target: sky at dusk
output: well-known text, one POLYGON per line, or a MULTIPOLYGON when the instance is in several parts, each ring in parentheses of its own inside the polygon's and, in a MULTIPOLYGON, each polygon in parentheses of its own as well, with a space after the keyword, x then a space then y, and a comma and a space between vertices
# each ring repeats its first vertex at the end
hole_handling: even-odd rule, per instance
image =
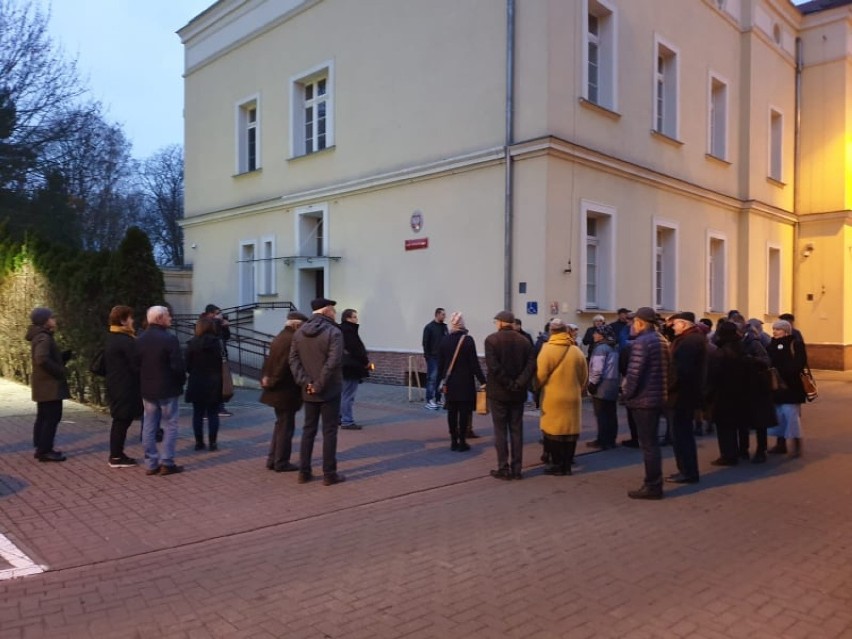
POLYGON ((121 124, 133 147, 133 156, 141 160, 168 144, 183 144, 183 48, 175 32, 212 4, 215 0, 33 0, 36 6, 50 12, 49 31, 51 39, 62 48, 68 58, 78 58, 78 71, 90 90, 90 98, 102 102, 108 121, 121 124))

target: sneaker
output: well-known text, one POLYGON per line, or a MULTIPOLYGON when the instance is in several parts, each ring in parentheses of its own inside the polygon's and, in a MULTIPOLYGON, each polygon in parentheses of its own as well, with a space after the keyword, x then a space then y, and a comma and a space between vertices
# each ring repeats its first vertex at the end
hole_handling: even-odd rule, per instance
POLYGON ((109 458, 109 466, 112 468, 122 468, 133 467, 137 465, 136 460, 125 455, 120 457, 113 457, 109 458))
POLYGON ((439 410, 440 406, 434 401, 432 400, 428 400, 424 406, 425 409, 432 410, 439 410))
POLYGON ((324 475, 323 480, 323 486, 329 486, 344 482, 346 479, 344 475, 337 473, 331 473, 333 474, 324 475))
POLYGON ((221 417, 229 417, 233 415, 231 412, 226 409, 223 409, 219 410, 218 415, 221 417))
POLYGON ((166 475, 177 474, 183 472, 183 467, 178 465, 164 465, 166 464, 160 466, 159 474, 164 476, 166 475))

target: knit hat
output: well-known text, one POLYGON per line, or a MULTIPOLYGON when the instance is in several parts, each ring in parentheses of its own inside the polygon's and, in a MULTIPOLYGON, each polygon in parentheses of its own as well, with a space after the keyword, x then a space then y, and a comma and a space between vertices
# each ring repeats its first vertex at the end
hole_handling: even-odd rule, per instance
POLYGON ((32 310, 30 317, 32 325, 43 326, 53 315, 52 309, 45 307, 37 307, 32 310))
POLYGON ((457 311, 452 313, 450 317, 449 324, 449 332, 455 332, 466 329, 464 319, 462 313, 457 311))

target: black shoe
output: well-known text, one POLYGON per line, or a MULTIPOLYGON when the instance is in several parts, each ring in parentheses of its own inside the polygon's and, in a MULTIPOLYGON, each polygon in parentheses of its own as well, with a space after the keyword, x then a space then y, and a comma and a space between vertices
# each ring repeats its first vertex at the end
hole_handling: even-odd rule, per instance
POLYGON ((361 426, 357 424, 354 423, 350 424, 341 424, 340 428, 344 430, 362 430, 362 426, 361 426))
POLYGON ((766 463, 767 459, 766 453, 762 451, 757 451, 752 458, 751 462, 755 464, 766 463))
POLYGON ((767 453, 772 454, 787 454, 787 449, 786 444, 781 444, 779 443, 772 447, 767 450, 767 453))
POLYGON ((514 480, 522 480, 523 478, 523 473, 519 471, 520 472, 515 472, 511 474, 511 479, 514 480))
POLYGON ((689 477, 685 476, 680 473, 676 473, 666 477, 665 481, 670 483, 681 484, 694 484, 699 483, 699 477, 689 477))
POLYGON ((163 476, 169 475, 176 474, 183 472, 183 467, 178 465, 164 465, 166 464, 160 466, 159 474, 163 476))
POLYGON ((642 486, 642 488, 628 492, 628 497, 632 499, 645 500, 659 500, 663 498, 663 493, 661 489, 652 489, 647 486, 642 486))
POLYGON ((639 448, 639 443, 637 440, 633 439, 629 439, 627 440, 622 440, 621 443, 622 446, 630 448, 639 448))
POLYGON ((451 451, 458 451, 459 449, 459 445, 457 441, 453 441, 452 443, 451 441, 451 451))
POLYGON ((585 443, 587 448, 597 449, 601 449, 603 448, 603 444, 598 440, 593 440, 585 443))
POLYGON ((457 450, 460 452, 466 452, 470 450, 471 449, 470 445, 465 442, 460 442, 458 445, 457 450))
POLYGON ((476 434, 472 429, 467 431, 466 436, 467 439, 473 439, 480 438, 481 436, 477 434, 476 434))
POLYGON ((269 470, 275 470, 275 464, 271 460, 267 460, 266 465, 266 469, 269 470))
POLYGON ((59 451, 52 451, 36 455, 39 462, 62 462, 66 460, 66 456, 59 451))
POLYGON ((497 470, 490 470, 490 476, 494 478, 507 481, 512 479, 512 475, 508 469, 501 469, 497 470))
POLYGON ((324 475, 323 480, 323 486, 329 486, 344 482, 346 479, 344 475, 337 473, 331 473, 333 474, 324 475))
POLYGON ((544 467, 543 474, 547 475, 556 476, 562 476, 566 474, 564 470, 560 466, 552 465, 544 467))
POLYGON ((738 459, 735 458, 731 459, 720 457, 710 463, 714 466, 729 467, 738 465, 738 459))
POLYGON ((111 468, 122 468, 133 467, 137 465, 137 461, 124 455, 120 457, 110 457, 108 463, 111 468))
POLYGON ((206 448, 206 446, 204 442, 196 442, 194 447, 195 451, 199 451, 207 449, 206 448))
POLYGON ((299 470, 298 466, 289 462, 278 464, 273 466, 274 472, 295 472, 299 470))
POLYGON ((148 476, 159 475, 161 467, 159 466, 158 466, 154 468, 146 469, 146 475, 148 476))
POLYGON ((301 484, 305 484, 313 480, 313 476, 311 472, 298 471, 297 483, 301 484))
POLYGON ((749 461, 750 460, 750 456, 748 452, 744 451, 739 454, 740 459, 745 461, 749 461))
POLYGON ((211 451, 217 451, 218 449, 218 444, 215 442, 210 442, 208 449, 211 451))

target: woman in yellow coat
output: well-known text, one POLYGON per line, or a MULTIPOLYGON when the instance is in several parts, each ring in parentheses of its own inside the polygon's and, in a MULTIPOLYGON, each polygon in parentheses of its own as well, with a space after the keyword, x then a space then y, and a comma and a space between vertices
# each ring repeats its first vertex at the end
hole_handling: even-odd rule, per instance
POLYGON ((544 436, 545 452, 549 454, 551 463, 543 472, 553 475, 570 475, 578 437, 581 429, 582 393, 588 379, 588 369, 585 357, 568 331, 566 323, 558 317, 550 322, 550 338, 543 345, 537 359, 537 381, 542 393, 540 426, 544 436))

